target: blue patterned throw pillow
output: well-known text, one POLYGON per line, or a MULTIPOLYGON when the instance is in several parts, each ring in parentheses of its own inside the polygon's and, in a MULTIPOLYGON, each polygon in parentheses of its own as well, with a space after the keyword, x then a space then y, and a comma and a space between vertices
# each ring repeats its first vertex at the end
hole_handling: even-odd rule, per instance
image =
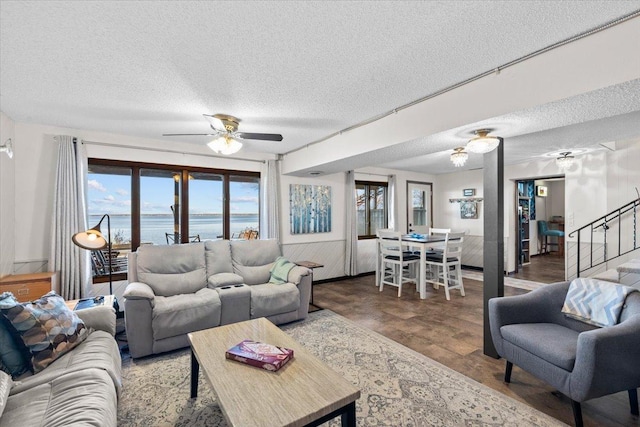
POLYGON ((63 298, 52 291, 35 301, 21 304, 14 300, 6 299, 0 300, 0 312, 11 324, 22 340, 29 352, 34 373, 40 372, 55 360, 82 342, 90 332, 76 314, 67 307, 63 298))
POLYGON ((603 327, 613 326, 617 324, 625 302, 626 297, 630 293, 638 291, 637 289, 610 282, 587 278, 577 278, 572 281, 569 288, 561 311, 567 316, 583 322, 603 327))

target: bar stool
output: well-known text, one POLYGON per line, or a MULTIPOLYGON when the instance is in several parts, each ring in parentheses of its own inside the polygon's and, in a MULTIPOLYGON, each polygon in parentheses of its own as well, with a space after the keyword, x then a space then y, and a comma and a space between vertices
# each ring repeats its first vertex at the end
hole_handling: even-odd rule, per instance
POLYGON ((564 238, 564 232, 560 230, 550 230, 546 221, 540 220, 542 221, 538 221, 538 229, 540 249, 541 253, 545 252, 549 252, 548 245, 554 245, 558 246, 558 249, 561 253, 560 247, 560 243, 564 238), (552 243, 548 241, 548 237, 558 237, 558 243, 552 243))

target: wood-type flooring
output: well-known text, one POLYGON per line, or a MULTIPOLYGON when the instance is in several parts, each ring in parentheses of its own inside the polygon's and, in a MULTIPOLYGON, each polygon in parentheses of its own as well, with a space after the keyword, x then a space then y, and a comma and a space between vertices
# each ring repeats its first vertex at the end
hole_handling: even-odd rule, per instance
MULTIPOLYGON (((397 298, 397 288, 386 286, 381 293, 375 285, 375 275, 368 275, 339 281, 316 284, 314 288, 314 301, 316 305, 333 311, 369 329, 377 332, 500 392, 525 403, 569 425, 574 425, 574 421, 570 401, 545 383, 514 366, 511 384, 503 383, 505 363, 503 359, 497 360, 483 354, 482 281, 465 280, 466 297, 462 297, 457 290, 451 291, 451 301, 446 301, 443 289, 435 290, 428 286, 426 299, 421 301, 412 284, 404 285, 401 298, 397 298)), ((624 392, 588 401, 582 404, 585 427, 601 427, 640 426, 639 418, 630 414, 628 394, 624 392)), ((547 283, 561 280, 564 274, 562 262, 553 264, 562 265, 561 271, 545 262, 545 268, 529 268, 514 277, 547 283)), ((528 291, 505 286, 505 295, 517 295, 528 291)), ((538 257, 541 263, 546 259, 559 258, 546 255, 538 257)))

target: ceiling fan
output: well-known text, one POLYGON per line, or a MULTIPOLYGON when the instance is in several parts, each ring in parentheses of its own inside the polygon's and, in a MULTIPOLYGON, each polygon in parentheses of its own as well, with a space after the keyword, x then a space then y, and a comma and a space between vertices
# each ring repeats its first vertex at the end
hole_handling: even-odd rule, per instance
POLYGON ((227 155, 235 153, 241 149, 242 145, 239 139, 247 139, 273 141, 282 141, 283 137, 279 134, 256 133, 238 132, 238 127, 241 120, 233 116, 222 114, 216 114, 212 115, 202 114, 208 120, 213 131, 212 133, 186 134, 163 134, 163 136, 212 136, 216 138, 207 144, 214 152, 227 155))

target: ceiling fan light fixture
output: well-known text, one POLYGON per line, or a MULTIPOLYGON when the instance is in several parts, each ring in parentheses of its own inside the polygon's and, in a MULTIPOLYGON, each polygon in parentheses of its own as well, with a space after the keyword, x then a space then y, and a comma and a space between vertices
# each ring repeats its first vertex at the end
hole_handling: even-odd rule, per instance
POLYGON ((491 136, 487 136, 490 130, 486 129, 475 130, 476 137, 472 138, 468 143, 466 147, 466 150, 473 153, 483 154, 491 151, 498 147, 500 140, 499 138, 491 136))
POLYGON ((575 157, 571 156, 571 152, 562 152, 564 153, 560 153, 560 157, 556 158, 556 163, 559 168, 563 171, 565 171, 569 169, 573 165, 575 161, 575 157))
POLYGON ((210 149, 215 152, 221 154, 226 155, 230 155, 238 152, 242 148, 243 144, 229 135, 221 135, 213 140, 207 144, 210 149))
POLYGON ((456 147, 450 157, 450 158, 455 167, 463 167, 466 162, 468 158, 468 153, 464 151, 464 147, 456 147))

